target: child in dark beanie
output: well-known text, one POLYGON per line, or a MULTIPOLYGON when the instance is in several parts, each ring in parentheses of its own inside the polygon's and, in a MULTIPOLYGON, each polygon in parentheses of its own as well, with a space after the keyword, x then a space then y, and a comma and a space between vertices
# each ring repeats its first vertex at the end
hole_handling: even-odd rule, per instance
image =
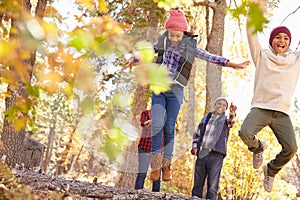
MULTIPOLYGON (((264 178, 263 184, 266 191, 271 193, 275 176, 293 157, 297 151, 297 146, 295 132, 289 114, 291 100, 295 91, 296 85, 300 72, 300 52, 294 52, 289 49, 292 37, 288 28, 284 26, 278 26, 271 31, 269 41, 269 48, 265 49, 260 46, 257 35, 253 33, 252 27, 247 27, 248 40, 253 61, 256 68, 255 75, 254 92, 251 104, 251 110, 245 119, 240 129, 239 136, 247 146, 249 151, 253 152, 253 168, 257 169, 263 165, 263 153, 266 147, 266 143, 255 136, 260 130, 267 126, 271 128, 282 148, 281 152, 277 154, 275 158, 263 166, 264 178)), ((265 6, 266 1, 258 1, 261 7, 265 6)))

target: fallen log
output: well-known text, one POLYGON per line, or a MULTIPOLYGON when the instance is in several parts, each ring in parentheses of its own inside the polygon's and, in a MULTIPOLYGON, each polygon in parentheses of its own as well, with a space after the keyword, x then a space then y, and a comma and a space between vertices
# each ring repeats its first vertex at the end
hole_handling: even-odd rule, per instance
POLYGON ((150 192, 145 190, 141 190, 125 189, 107 186, 95 182, 93 183, 84 181, 80 181, 75 179, 72 180, 54 176, 43 173, 39 173, 32 170, 24 169, 16 170, 16 177, 20 178, 20 184, 28 186, 34 190, 47 190, 63 192, 65 193, 77 195, 88 198, 92 198, 118 200, 191 200, 195 199, 199 200, 200 198, 195 197, 191 197, 179 194, 174 194, 159 192, 150 192))

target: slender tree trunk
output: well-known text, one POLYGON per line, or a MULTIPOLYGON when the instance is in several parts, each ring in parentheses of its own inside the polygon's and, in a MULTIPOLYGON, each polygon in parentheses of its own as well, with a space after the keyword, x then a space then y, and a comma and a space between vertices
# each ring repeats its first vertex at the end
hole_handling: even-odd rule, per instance
MULTIPOLYGON (((206 35, 208 35, 208 39, 206 49, 208 52, 218 55, 222 55, 222 51, 224 36, 224 28, 226 12, 226 0, 215 0, 211 7, 213 9, 212 26, 210 32, 206 35)), ((206 79, 206 102, 205 113, 211 111, 214 102, 217 97, 221 96, 222 92, 222 69, 220 66, 207 62, 206 79)))
POLYGON ((57 120, 53 119, 53 123, 50 124, 50 129, 49 133, 48 138, 47 148, 44 160, 43 168, 44 172, 46 172, 51 159, 52 152, 53 148, 52 148, 54 140, 55 131, 56 125, 56 121, 57 120))
POLYGON ((194 66, 191 71, 188 87, 188 114, 186 121, 187 119, 187 125, 186 130, 187 136, 191 135, 194 132, 195 128, 195 108, 196 104, 195 95, 195 87, 194 83, 195 75, 195 70, 196 66, 194 66))
POLYGON ((65 148, 57 162, 57 175, 66 174, 70 169, 70 165, 72 161, 71 158, 70 159, 72 153, 71 152, 72 144, 74 140, 75 135, 77 126, 79 121, 76 121, 74 127, 70 133, 69 135, 69 139, 66 145, 65 143, 65 148), (70 162, 66 163, 66 161, 67 160, 70 162))

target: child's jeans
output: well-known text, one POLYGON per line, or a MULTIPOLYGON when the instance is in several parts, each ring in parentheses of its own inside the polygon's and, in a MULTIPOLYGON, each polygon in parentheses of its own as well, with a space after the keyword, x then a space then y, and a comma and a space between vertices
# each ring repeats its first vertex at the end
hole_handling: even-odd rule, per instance
POLYGON ((171 159, 173 155, 174 141, 174 135, 175 125, 177 118, 183 99, 184 91, 183 87, 177 84, 173 84, 170 91, 158 94, 152 93, 152 116, 151 133, 152 139, 151 154, 157 154, 161 152, 162 140, 162 129, 164 134, 164 146, 163 157, 166 158, 171 159))

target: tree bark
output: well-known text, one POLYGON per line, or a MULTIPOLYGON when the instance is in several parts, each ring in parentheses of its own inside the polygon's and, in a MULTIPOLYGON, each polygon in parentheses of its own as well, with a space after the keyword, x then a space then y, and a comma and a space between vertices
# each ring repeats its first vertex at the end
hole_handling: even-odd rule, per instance
POLYGON ((51 159, 52 151, 53 148, 52 148, 54 140, 55 131, 56 125, 56 121, 57 120, 53 119, 53 123, 50 122, 50 131, 49 131, 47 147, 45 156, 43 166, 43 171, 46 172, 51 159))
MULTIPOLYGON (((222 51, 224 36, 224 30, 226 11, 226 0, 215 0, 214 3, 207 4, 213 11, 211 31, 207 33, 207 43, 206 50, 211 53, 218 55, 222 55, 222 51)), ((222 95, 222 68, 219 66, 208 62, 206 72, 206 101, 205 114, 212 110, 215 99, 222 95)))
MULTIPOLYGON (((42 191, 42 190, 47 192, 52 191, 58 191, 62 192, 71 197, 76 195, 80 195, 82 197, 94 198, 119 200, 123 199, 130 200, 184 200, 201 199, 199 198, 186 196, 178 194, 163 193, 157 192, 150 192, 143 190, 124 189, 115 187, 111 187, 103 185, 97 183, 97 179, 94 177, 93 183, 80 181, 76 180, 69 180, 62 178, 58 177, 54 177, 43 173, 36 173, 36 172, 24 169, 16 170, 16 176, 21 178, 20 183, 27 186, 32 188, 32 191, 42 191)), ((38 192, 39 194, 42 192, 38 192)))
POLYGON ((23 159, 24 167, 29 169, 38 167, 40 170, 42 167, 44 150, 45 146, 39 142, 31 138, 26 137, 24 141, 24 150, 25 148, 23 159))
MULTIPOLYGON (((21 33, 18 27, 18 23, 23 20, 22 12, 30 13, 31 8, 31 4, 30 0, 26 0, 19 3, 20 11, 20 15, 14 15, 14 18, 11 19, 10 40, 15 40, 22 45, 16 50, 16 54, 22 59, 16 64, 10 66, 10 71, 14 74, 15 82, 8 85, 8 89, 7 91, 8 95, 5 100, 6 110, 10 110, 10 112, 15 112, 12 108, 16 105, 22 105, 30 103, 30 99, 27 91, 26 84, 30 83, 32 77, 33 67, 35 60, 35 55, 36 49, 26 46, 22 40, 20 36, 21 33), (28 54, 28 57, 24 58, 23 53, 24 55, 28 54), (20 68, 26 69, 20 72, 20 68)), ((25 148, 24 144, 25 134, 25 126, 16 127, 16 120, 23 120, 25 124, 28 117, 26 112, 21 110, 16 112, 12 121, 10 116, 6 115, 5 114, 2 138, 4 150, 4 155, 6 155, 6 161, 5 161, 8 166, 13 167, 17 164, 21 165, 23 162, 25 148)), ((42 18, 46 5, 47 0, 39 0, 37 5, 36 12, 36 17, 42 18)))
POLYGON ((187 127, 186 129, 187 135, 191 135, 194 132, 195 128, 195 108, 196 104, 195 95, 195 87, 194 83, 196 66, 193 66, 192 70, 191 71, 188 87, 188 112, 187 123, 187 127))

